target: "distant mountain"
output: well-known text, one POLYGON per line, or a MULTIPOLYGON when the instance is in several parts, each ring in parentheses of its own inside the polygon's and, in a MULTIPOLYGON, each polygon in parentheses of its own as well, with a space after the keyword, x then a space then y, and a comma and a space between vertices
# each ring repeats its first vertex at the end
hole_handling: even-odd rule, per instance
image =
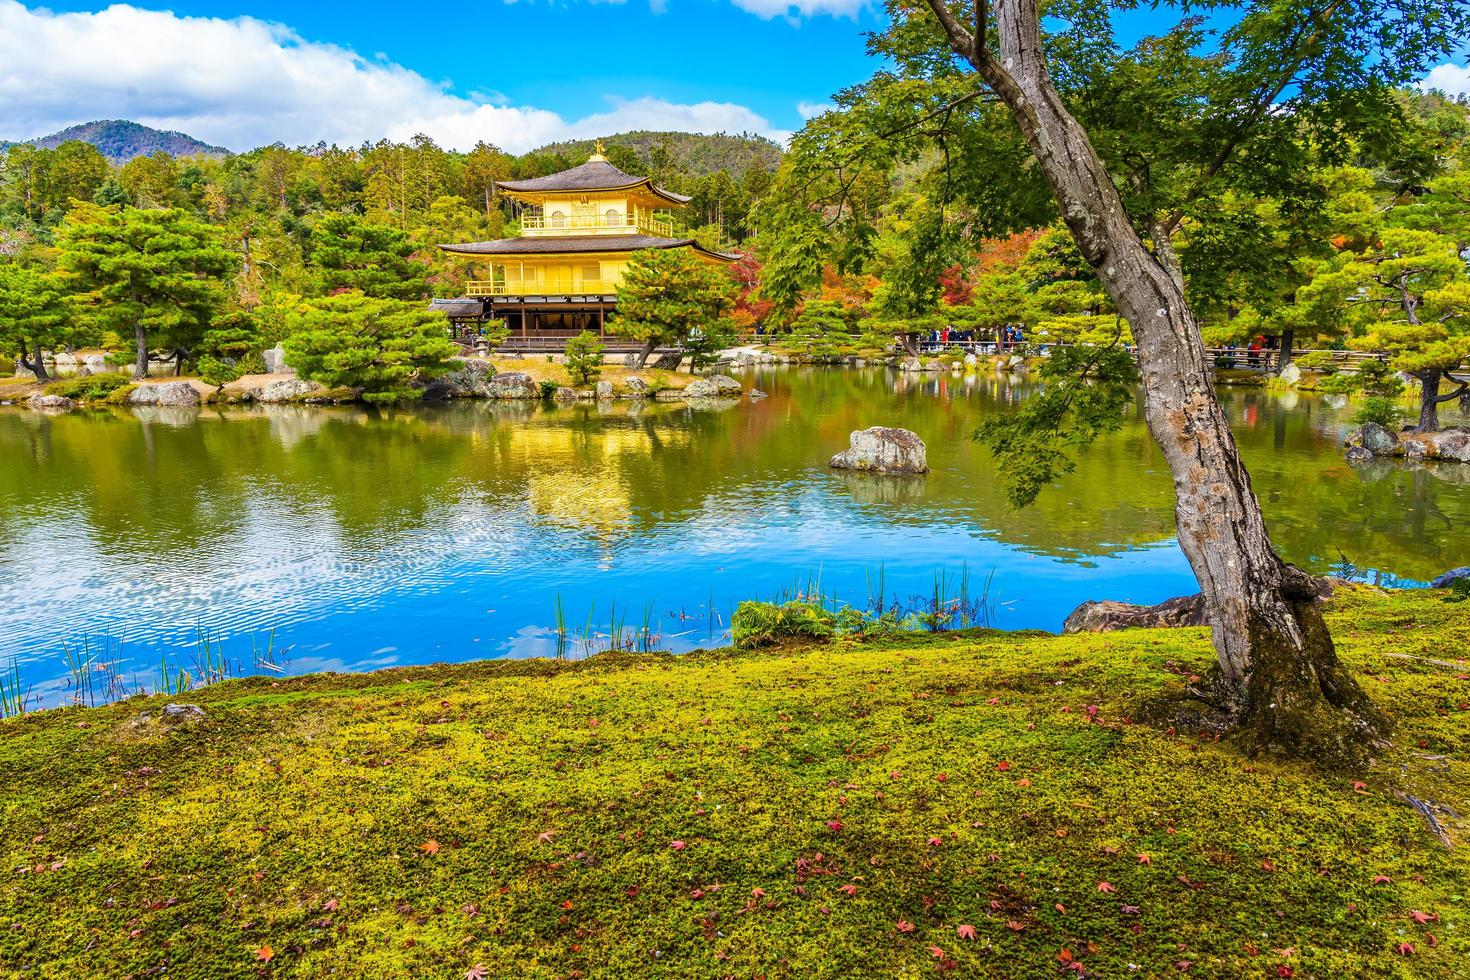
MULTIPOLYGON (((777 143, 765 137, 753 134, 695 134, 676 132, 637 131, 604 137, 606 147, 623 146, 634 150, 646 165, 650 162, 652 149, 663 142, 668 146, 675 164, 682 169, 697 174, 713 173, 723 169, 739 180, 748 170, 758 167, 774 171, 782 159, 783 150, 777 143)), ((549 144, 538 149, 537 153, 562 154, 579 162, 594 151, 596 140, 578 140, 549 144)))
POLYGON ((230 151, 225 148, 208 144, 176 131, 162 131, 127 120, 101 120, 70 127, 54 134, 27 141, 41 148, 54 148, 70 140, 78 140, 92 144, 113 163, 124 163, 136 157, 149 155, 161 151, 176 157, 188 157, 198 155, 217 157, 228 155, 230 151))

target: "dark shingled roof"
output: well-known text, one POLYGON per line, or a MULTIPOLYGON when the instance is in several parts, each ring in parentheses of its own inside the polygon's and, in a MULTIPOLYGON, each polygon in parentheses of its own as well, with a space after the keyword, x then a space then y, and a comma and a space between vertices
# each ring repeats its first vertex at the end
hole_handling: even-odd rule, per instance
POLYGON ((591 191, 629 189, 646 184, 653 193, 678 204, 688 203, 692 198, 670 192, 654 186, 649 178, 630 175, 604 160, 594 159, 577 167, 547 176, 518 181, 498 181, 496 187, 515 193, 587 192, 591 191))
POLYGON ((606 236, 527 237, 459 244, 439 244, 439 248, 447 252, 458 254, 502 256, 533 254, 596 253, 689 247, 706 254, 729 260, 736 257, 703 248, 691 238, 675 239, 644 235, 604 235, 606 236))
POLYGON ((436 298, 431 301, 430 307, 432 311, 441 312, 451 318, 465 318, 482 316, 484 312, 484 305, 482 300, 470 298, 436 298))

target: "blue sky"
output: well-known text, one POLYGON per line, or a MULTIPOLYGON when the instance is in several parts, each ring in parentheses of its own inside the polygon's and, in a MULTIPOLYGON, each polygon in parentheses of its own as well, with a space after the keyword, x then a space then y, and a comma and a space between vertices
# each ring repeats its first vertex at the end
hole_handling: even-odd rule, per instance
MULTIPOLYGON (((0 0, 0 138, 28 138, 96 118, 130 118, 240 150, 276 141, 298 146, 322 140, 347 144, 425 132, 447 147, 466 149, 482 139, 519 153, 552 140, 643 128, 695 131, 757 131, 782 140, 835 90, 868 77, 875 65, 864 53, 864 31, 881 28, 881 14, 860 0, 628 0, 543 0, 389 3, 209 2, 102 4, 66 0, 46 5, 0 0)), ((1436 81, 1450 89, 1470 89, 1470 73, 1449 65, 1436 81)), ((1130 34, 1148 28, 1149 13, 1132 16, 1130 34)))

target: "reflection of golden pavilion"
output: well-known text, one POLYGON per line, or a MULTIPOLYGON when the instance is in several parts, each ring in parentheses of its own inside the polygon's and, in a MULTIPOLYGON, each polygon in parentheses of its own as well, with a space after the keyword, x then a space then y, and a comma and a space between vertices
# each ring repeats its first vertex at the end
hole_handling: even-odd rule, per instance
MULTIPOLYGON (((651 457, 655 440, 644 429, 613 427, 591 432, 560 426, 519 428, 510 451, 521 458, 528 468, 527 484, 528 502, 534 512, 560 525, 589 531, 602 538, 631 527, 633 512, 628 478, 612 466, 614 460, 636 456, 651 457)), ((686 430, 661 431, 659 441, 662 446, 688 442, 692 435, 686 430)))
POLYGON ((736 257, 706 249, 690 238, 675 238, 669 210, 685 206, 690 198, 658 188, 650 178, 629 175, 605 160, 599 143, 598 151, 583 165, 556 174, 526 180, 497 182, 498 189, 522 204, 520 236, 510 239, 438 246, 449 253, 486 259, 489 277, 468 283, 465 298, 435 302, 455 319, 494 318, 506 320, 514 338, 560 341, 586 328, 601 332, 607 314, 614 308, 616 290, 632 253, 644 249, 687 249, 710 263, 729 263, 736 257))

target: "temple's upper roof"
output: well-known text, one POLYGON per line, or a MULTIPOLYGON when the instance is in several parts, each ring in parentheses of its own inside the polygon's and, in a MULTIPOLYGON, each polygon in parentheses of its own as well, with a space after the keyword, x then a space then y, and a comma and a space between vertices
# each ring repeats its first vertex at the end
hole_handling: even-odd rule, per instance
POLYGON ((690 238, 677 239, 638 234, 554 237, 522 237, 490 241, 456 244, 440 244, 439 248, 450 253, 474 255, 543 255, 569 253, 603 253, 628 252, 644 249, 661 249, 690 247, 699 252, 725 260, 733 260, 736 256, 706 249, 690 238))
POLYGON ((522 194, 587 193, 597 191, 621 191, 644 187, 657 197, 677 205, 687 204, 692 198, 657 188, 649 178, 629 175, 605 160, 598 154, 584 164, 556 174, 519 181, 499 181, 496 186, 509 193, 522 194))

